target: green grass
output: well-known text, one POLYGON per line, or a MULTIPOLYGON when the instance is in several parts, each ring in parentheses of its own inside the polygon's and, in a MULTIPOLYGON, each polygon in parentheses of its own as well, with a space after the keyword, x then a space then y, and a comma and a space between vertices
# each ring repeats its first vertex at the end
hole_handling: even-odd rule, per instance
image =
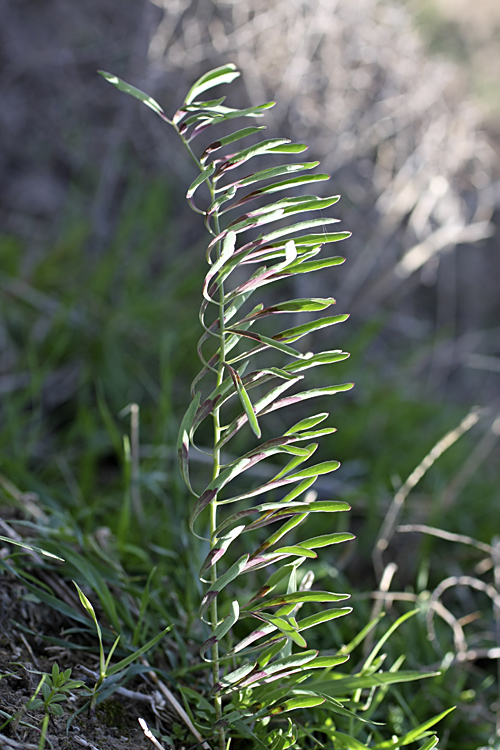
MULTIPOLYGON (((207 684, 208 672, 197 665, 196 651, 205 636, 195 617, 201 593, 196 571, 206 553, 187 535, 187 497, 176 468, 175 445, 178 423, 188 401, 188 384, 198 369, 194 348, 199 329, 195 313, 203 270, 198 260, 199 248, 178 247, 169 191, 162 184, 143 180, 126 195, 111 245, 101 256, 88 256, 88 227, 83 218, 69 216, 54 244, 35 256, 14 236, 0 236, 0 255, 5 259, 2 278, 3 346, 9 385, 0 405, 0 498, 11 525, 22 538, 65 559, 64 564, 47 558, 35 563, 26 551, 11 545, 2 565, 23 578, 28 596, 53 606, 74 624, 61 645, 98 655, 94 623, 75 600, 72 579, 87 593, 97 611, 107 653, 117 636, 121 635, 114 658, 125 659, 168 626, 174 627, 156 649, 162 679, 183 693, 192 707, 198 702, 198 720, 201 730, 209 721, 208 709, 196 695, 207 684), (139 405, 140 453, 130 455, 130 415, 119 416, 130 403, 139 405), (64 581, 64 596, 51 589, 50 574, 64 581), (37 493, 31 507, 17 491, 37 493), (139 477, 133 475, 134 459, 139 461, 139 477)), ((344 462, 343 495, 353 506, 352 522, 357 539, 347 556, 328 555, 325 562, 312 565, 318 580, 353 594, 354 615, 327 623, 309 645, 328 643, 333 650, 351 641, 370 619, 374 581, 371 562, 373 544, 395 490, 445 432, 454 427, 468 410, 452 404, 434 403, 408 379, 412 362, 401 362, 390 377, 367 365, 365 353, 376 332, 353 331, 355 357, 335 367, 335 381, 354 378, 358 387, 334 407, 333 420, 341 429, 326 442, 320 461, 335 455, 344 462)), ((471 666, 452 663, 453 644, 450 626, 438 620, 439 650, 429 641, 425 617, 430 592, 448 575, 471 575, 490 582, 491 572, 474 572, 484 555, 465 546, 428 537, 413 538, 410 557, 404 555, 405 536, 398 535, 398 570, 392 587, 417 601, 395 602, 370 638, 375 644, 396 616, 420 604, 422 612, 399 627, 384 647, 386 669, 406 653, 405 669, 442 668, 440 678, 391 687, 381 707, 376 702, 366 710, 376 720, 388 721, 390 731, 402 733, 455 704, 461 707, 443 720, 440 730, 446 750, 467 750, 487 745, 494 733, 494 705, 498 692, 495 662, 486 658, 471 666)), ((479 429, 459 441, 435 464, 407 500, 403 522, 421 522, 488 542, 500 524, 500 508, 495 500, 498 470, 488 462, 462 490, 451 513, 440 511, 440 497, 481 436, 479 429)), ((445 600, 463 618, 476 606, 481 618, 465 627, 474 647, 493 647, 494 612, 491 600, 471 588, 466 595, 445 600)), ((332 716, 318 707, 302 717, 307 732, 324 728, 327 747, 332 716)), ((134 661, 123 670, 122 685, 138 677, 134 661)), ((363 663, 363 642, 354 650, 349 669, 363 663)), ((381 730, 357 727, 362 741, 381 730)))

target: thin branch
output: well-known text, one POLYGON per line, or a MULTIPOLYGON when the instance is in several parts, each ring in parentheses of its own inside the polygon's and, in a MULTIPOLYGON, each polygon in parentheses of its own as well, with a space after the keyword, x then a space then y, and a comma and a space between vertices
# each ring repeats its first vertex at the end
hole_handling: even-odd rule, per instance
POLYGON ((439 440, 410 475, 395 495, 387 513, 376 543, 373 554, 373 562, 377 579, 381 580, 384 569, 383 560, 383 553, 387 548, 395 532, 395 525, 407 497, 439 457, 455 443, 461 437, 476 424, 484 414, 484 409, 474 406, 457 427, 447 433, 444 437, 439 440))
POLYGON ((397 527, 396 531, 400 533, 410 533, 419 532, 438 537, 448 541, 466 544, 474 547, 490 555, 493 553, 493 547, 466 535, 453 533, 423 524, 406 524, 397 527))

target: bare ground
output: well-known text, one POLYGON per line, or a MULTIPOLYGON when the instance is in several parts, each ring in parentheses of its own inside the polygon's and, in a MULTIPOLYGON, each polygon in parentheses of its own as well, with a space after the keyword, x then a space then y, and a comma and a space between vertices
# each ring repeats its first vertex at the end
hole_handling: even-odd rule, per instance
MULTIPOLYGON (((43 715, 43 709, 31 710, 28 705, 44 672, 49 674, 55 661, 62 669, 72 668, 72 677, 90 683, 88 671, 95 671, 98 659, 86 651, 72 651, 51 645, 47 638, 59 638, 67 628, 74 626, 44 604, 34 601, 24 587, 8 573, 2 577, 0 593, 0 692, 0 748, 19 750, 36 750, 39 746, 43 715)), ((154 747, 144 734, 138 722, 141 716, 152 729, 157 722, 149 702, 116 694, 96 707, 95 716, 90 716, 88 710, 78 713, 85 702, 83 697, 73 694, 65 705, 64 716, 50 718, 46 747, 61 750, 88 748, 92 750, 138 750, 154 747)), ((147 696, 148 686, 144 682, 134 687, 139 695, 147 696)))

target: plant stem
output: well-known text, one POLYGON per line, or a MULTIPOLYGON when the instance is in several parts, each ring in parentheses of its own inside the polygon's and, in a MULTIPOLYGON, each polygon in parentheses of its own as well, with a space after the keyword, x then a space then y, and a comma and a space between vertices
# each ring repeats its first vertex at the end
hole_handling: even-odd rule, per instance
MULTIPOLYGON (((217 387, 221 385, 224 377, 225 346, 224 307, 224 287, 222 283, 219 288, 219 362, 217 376, 217 387)), ((216 543, 215 531, 217 527, 217 494, 210 503, 210 545, 212 550, 216 543)), ((218 684, 220 677, 220 662, 218 641, 211 648, 212 662, 212 669, 213 685, 218 684)), ((213 412, 214 446, 217 445, 221 436, 220 409, 216 407, 213 412)), ((214 598, 210 606, 210 625, 212 634, 218 623, 218 615, 217 598, 214 598)), ((220 473, 221 464, 220 459, 220 449, 214 447, 213 456, 213 467, 212 480, 216 479, 220 473)), ((179 132, 178 128, 174 124, 174 127, 179 134, 186 148, 200 171, 204 169, 188 143, 179 132)), ((217 722, 222 718, 222 701, 219 693, 214 695, 214 705, 217 722)), ((218 730, 219 750, 225 750, 225 731, 223 727, 218 730)), ((217 566, 214 562, 211 567, 210 580, 212 584, 217 580, 217 566)), ((214 218, 215 236, 220 233, 219 215, 216 211, 214 218)), ((211 203, 215 198, 215 191, 212 181, 207 182, 210 193, 211 203)), ((217 255, 219 256, 222 250, 222 243, 218 242, 217 255)))
MULTIPOLYGON (((217 377, 217 388, 221 385, 224 375, 225 349, 224 304, 224 287, 223 282, 219 288, 219 334, 220 338, 219 351, 219 361, 217 377)), ((210 539, 211 549, 215 544, 215 531, 217 527, 217 504, 218 494, 213 499, 210 506, 210 539)), ((219 681, 220 673, 220 666, 218 641, 212 647, 212 668, 214 684, 219 681)), ((218 444, 221 435, 220 408, 215 408, 213 416, 214 428, 214 447, 218 444)), ((213 481, 220 474, 220 448, 214 448, 213 455, 213 481)), ((217 598, 213 599, 210 610, 211 627, 213 632, 218 623, 217 598)), ((216 694, 214 698, 214 705, 217 719, 222 718, 222 703, 220 695, 216 694)), ((219 731, 219 744, 220 750, 225 750, 225 732, 222 726, 219 731)), ((215 582, 217 578, 217 567, 215 562, 211 568, 211 583, 215 582)), ((214 224, 216 236, 220 233, 219 218, 216 211, 214 224)), ((215 197, 213 184, 209 181, 209 186, 212 203, 215 197)), ((223 243, 219 242, 217 249, 218 256, 220 255, 223 243)))

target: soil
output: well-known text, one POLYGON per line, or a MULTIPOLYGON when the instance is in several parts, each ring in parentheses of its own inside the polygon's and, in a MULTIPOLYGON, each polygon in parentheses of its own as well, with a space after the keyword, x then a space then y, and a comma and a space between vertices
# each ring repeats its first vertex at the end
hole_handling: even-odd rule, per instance
MULTIPOLYGON (((87 671, 95 672, 97 663, 94 655, 82 650, 74 651, 50 644, 46 637, 59 637, 64 629, 74 626, 45 605, 35 601, 18 581, 6 572, 0 580, 0 749, 18 750, 38 750, 44 713, 42 709, 34 710, 27 708, 43 673, 51 673, 52 665, 57 662, 61 670, 72 668, 71 678, 92 684, 87 671)), ((143 681, 135 684, 127 684, 127 690, 136 694, 130 697, 115 693, 96 708, 95 715, 90 717, 88 710, 77 713, 86 702, 75 691, 63 705, 64 715, 50 718, 45 748, 53 750, 78 750, 83 747, 92 750, 149 750, 154 745, 145 735, 137 721, 142 716, 150 729, 159 729, 161 734, 165 733, 168 716, 160 717, 152 712, 152 703, 147 701, 148 693, 154 693, 154 688, 143 681)), ((163 737, 162 743, 165 748, 172 747, 163 737)))

